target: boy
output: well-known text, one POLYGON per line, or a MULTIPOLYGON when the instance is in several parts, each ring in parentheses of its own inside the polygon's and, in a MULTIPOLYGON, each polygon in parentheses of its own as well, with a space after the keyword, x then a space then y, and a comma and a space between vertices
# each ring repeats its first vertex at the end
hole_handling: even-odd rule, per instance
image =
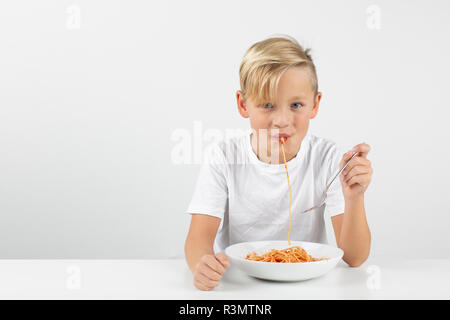
POLYGON ((315 67, 309 54, 309 49, 304 50, 295 39, 288 37, 274 37, 254 44, 247 50, 240 67, 240 78, 241 90, 236 91, 238 110, 242 117, 249 118, 251 129, 248 134, 217 143, 211 154, 211 161, 202 166, 194 194, 187 212, 192 214, 191 223, 185 245, 186 260, 193 274, 194 284, 200 290, 210 290, 218 285, 229 263, 228 258, 223 252, 228 245, 247 241, 287 239, 289 193, 281 144, 283 143, 292 192, 292 222, 291 239, 327 243, 324 217, 331 217, 337 245, 344 251, 343 259, 349 266, 357 267, 367 259, 370 249, 370 231, 367 224, 364 203, 364 193, 370 183, 373 170, 367 157, 370 147, 363 142, 342 156, 334 142, 308 134, 309 121, 316 116, 322 95, 319 91, 315 67), (329 181, 351 156, 354 151, 358 153, 331 186, 324 205, 305 214, 300 212, 319 203, 329 181))

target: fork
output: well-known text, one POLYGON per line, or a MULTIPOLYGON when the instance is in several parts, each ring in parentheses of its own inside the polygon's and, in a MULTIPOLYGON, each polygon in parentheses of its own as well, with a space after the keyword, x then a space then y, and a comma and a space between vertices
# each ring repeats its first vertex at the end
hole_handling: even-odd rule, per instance
POLYGON ((346 162, 344 166, 340 169, 327 186, 324 194, 322 200, 319 205, 314 206, 300 213, 304 214, 312 210, 320 207, 325 203, 327 195, 327 193, 331 185, 338 176, 348 165, 351 160, 355 157, 358 152, 354 152, 350 159, 346 162))

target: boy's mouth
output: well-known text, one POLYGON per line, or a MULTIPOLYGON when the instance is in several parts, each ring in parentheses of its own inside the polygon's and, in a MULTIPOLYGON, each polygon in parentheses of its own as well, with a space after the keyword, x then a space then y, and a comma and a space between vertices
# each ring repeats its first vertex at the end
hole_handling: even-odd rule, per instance
POLYGON ((281 143, 285 143, 290 136, 289 134, 281 133, 278 134, 274 135, 273 134, 272 138, 279 141, 281 143))

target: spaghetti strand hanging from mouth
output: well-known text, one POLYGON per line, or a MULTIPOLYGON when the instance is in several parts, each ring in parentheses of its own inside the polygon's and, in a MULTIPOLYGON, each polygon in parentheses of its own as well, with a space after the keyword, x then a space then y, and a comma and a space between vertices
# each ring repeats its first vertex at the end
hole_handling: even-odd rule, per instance
POLYGON ((288 169, 287 168, 287 164, 284 147, 285 139, 283 136, 281 139, 281 146, 284 160, 285 168, 287 176, 287 180, 290 194, 289 203, 289 221, 288 232, 287 236, 288 244, 291 245, 290 239, 291 223, 291 213, 292 195, 292 191, 289 179, 288 169))

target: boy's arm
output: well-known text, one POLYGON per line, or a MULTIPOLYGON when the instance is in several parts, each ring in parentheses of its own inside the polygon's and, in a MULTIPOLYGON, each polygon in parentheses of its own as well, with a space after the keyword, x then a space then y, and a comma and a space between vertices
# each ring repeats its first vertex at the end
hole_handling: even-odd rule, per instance
POLYGON ((211 290, 218 285, 229 264, 228 257, 223 253, 214 254, 213 247, 214 240, 220 223, 220 218, 215 217, 202 214, 193 214, 189 231, 185 244, 185 250, 186 260, 193 275, 194 284, 198 289, 205 290, 211 290))
POLYGON ((369 255, 370 251, 371 234, 367 223, 363 199, 358 201, 350 202, 346 201, 344 214, 337 215, 332 217, 332 223, 335 234, 337 246, 343 250, 344 252, 343 260, 351 267, 358 267, 366 260, 369 255))
POLYGON ((340 175, 345 204, 344 214, 331 217, 338 247, 344 250, 343 260, 348 264, 353 267, 359 266, 368 258, 370 251, 371 236, 369 227, 367 223, 364 202, 364 194, 370 184, 373 171, 371 163, 366 157, 370 150, 370 145, 363 143, 357 145, 349 152, 343 155, 340 166, 342 168, 355 151, 360 153, 350 161, 346 169, 340 175))
POLYGON ((191 271, 194 273, 195 267, 202 257, 207 254, 214 255, 213 246, 216 234, 219 227, 221 219, 219 218, 203 214, 192 214, 191 222, 185 245, 185 252, 186 260, 191 271))

